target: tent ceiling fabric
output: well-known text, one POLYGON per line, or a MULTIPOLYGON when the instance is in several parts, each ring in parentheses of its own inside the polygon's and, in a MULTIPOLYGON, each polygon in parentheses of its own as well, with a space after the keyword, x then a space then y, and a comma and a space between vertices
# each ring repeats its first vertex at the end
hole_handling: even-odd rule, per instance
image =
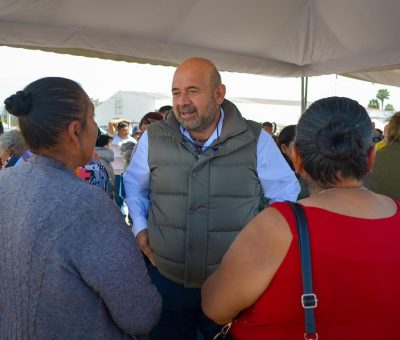
POLYGON ((400 1, 394 0, 171 0, 0 0, 0 45, 21 47, 111 59, 166 65, 176 65, 186 58, 193 56, 202 56, 213 60, 220 70, 289 77, 310 76, 335 73, 388 84, 400 85, 400 22, 397 17, 400 12, 400 1))

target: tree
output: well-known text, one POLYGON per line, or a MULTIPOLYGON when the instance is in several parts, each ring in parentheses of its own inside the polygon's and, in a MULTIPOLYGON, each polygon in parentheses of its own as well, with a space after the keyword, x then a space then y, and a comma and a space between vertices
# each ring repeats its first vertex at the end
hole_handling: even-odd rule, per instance
POLYGON ((7 112, 4 106, 3 106, 0 113, 0 120, 4 122, 5 122, 7 114, 7 112))
POLYGON ((371 99, 368 104, 368 108, 377 109, 381 108, 380 107, 379 102, 377 99, 371 99))
POLYGON ((9 128, 17 127, 19 125, 17 117, 12 115, 3 107, 1 111, 0 119, 1 121, 9 126, 9 128))
POLYGON ((381 101, 381 107, 382 111, 384 107, 384 100, 389 99, 390 95, 389 91, 386 89, 379 89, 377 93, 376 98, 381 101))
POLYGON ((95 107, 99 106, 102 102, 100 102, 100 100, 96 98, 92 98, 92 96, 90 99, 94 106, 95 107))
POLYGON ((384 110, 387 111, 392 111, 393 113, 394 109, 394 108, 392 104, 389 104, 385 105, 385 106, 384 110))

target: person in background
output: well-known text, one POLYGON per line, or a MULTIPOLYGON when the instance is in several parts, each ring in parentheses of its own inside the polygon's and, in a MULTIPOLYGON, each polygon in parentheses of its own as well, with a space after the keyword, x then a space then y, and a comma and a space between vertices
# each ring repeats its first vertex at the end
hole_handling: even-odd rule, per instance
POLYGON ((134 133, 134 136, 133 136, 136 141, 137 142, 138 142, 140 138, 142 133, 141 133, 140 129, 134 133))
POLYGON ((123 168, 121 175, 117 177, 117 187, 116 201, 118 206, 120 206, 121 212, 123 215, 127 224, 132 225, 131 220, 129 216, 129 210, 127 205, 125 202, 125 196, 126 196, 124 187, 123 176, 127 169, 131 161, 131 158, 135 150, 137 144, 130 142, 123 143, 120 147, 121 158, 122 158, 124 163, 123 168))
POLYGON ((107 171, 105 167, 101 163, 99 158, 96 153, 93 153, 92 159, 87 163, 81 166, 76 169, 76 175, 89 184, 97 187, 101 190, 108 193, 109 191, 109 176, 107 171))
POLYGON ((108 175, 109 181, 109 188, 108 193, 112 200, 114 196, 115 178, 114 172, 112 167, 112 163, 114 159, 114 154, 112 150, 110 150, 109 145, 112 139, 109 135, 102 134, 100 130, 98 130, 98 135, 97 137, 94 151, 98 158, 101 164, 106 170, 108 175))
MULTIPOLYGON (((295 139, 296 129, 296 125, 290 125, 283 128, 277 138, 277 144, 283 156, 293 171, 294 171, 293 158, 293 150, 295 139)), ((308 196, 308 191, 306 182, 298 175, 296 173, 296 177, 298 178, 301 188, 301 191, 297 199, 299 200, 308 196)))
MULTIPOLYGON (((121 155, 124 161, 123 172, 125 172, 130 163, 133 156, 136 150, 137 143, 130 142, 126 142, 120 146, 121 155)), ((139 124, 140 135, 147 129, 150 124, 163 119, 163 117, 160 113, 156 112, 149 112, 143 116, 139 124)), ((121 210, 124 216, 126 216, 127 223, 131 225, 131 220, 128 215, 130 210, 124 201, 121 206, 121 210)), ((123 178, 120 183, 120 188, 119 192, 121 193, 121 200, 125 200, 125 191, 123 183, 123 178)))
MULTIPOLYGON (((117 126, 117 132, 114 136, 109 148, 113 151, 114 155, 114 160, 112 163, 113 168, 116 179, 116 187, 119 187, 120 177, 121 174, 124 170, 124 166, 125 162, 121 154, 121 146, 125 143, 130 142, 136 144, 136 140, 129 134, 129 124, 124 121, 120 121, 117 126)), ((118 206, 121 204, 117 202, 118 206)))
POLYGON ((136 144, 132 142, 127 142, 123 144, 120 147, 121 156, 124 161, 123 170, 123 172, 125 172, 131 161, 131 158, 134 152, 135 148, 137 144, 136 144))
MULTIPOLYGON (((92 159, 87 163, 81 166, 76 169, 76 173, 81 179, 89 184, 97 187, 108 194, 110 193, 110 179, 109 172, 106 168, 102 163, 97 153, 93 151, 92 159)), ((98 135, 102 132, 98 129, 98 135)), ((113 152, 110 150, 111 154, 113 152)), ((97 145, 97 138, 96 143, 97 145)))
POLYGON ((372 135, 372 140, 375 145, 380 142, 384 139, 383 131, 377 128, 373 128, 372 135))
MULTIPOLYGON (((365 189, 362 182, 373 165, 375 153, 371 137, 371 121, 364 107, 349 98, 330 97, 316 101, 307 109, 298 122, 294 150, 294 167, 310 184, 311 196, 298 202, 303 206, 308 224, 311 248, 313 290, 319 303, 314 310, 318 335, 322 339, 395 339, 398 335, 398 321, 400 317, 398 288, 400 284, 400 202, 365 189)), ((304 337, 305 312, 301 304, 303 289, 297 228, 294 215, 288 202, 282 202, 271 205, 252 220, 237 237, 224 257, 218 270, 202 286, 202 306, 205 314, 218 323, 223 324, 235 319, 231 328, 233 339, 299 339, 304 337)))
POLYGON ((164 119, 168 113, 172 111, 172 106, 170 105, 166 105, 161 107, 160 107, 158 111, 158 113, 160 113, 163 117, 164 119))
POLYGON ((117 128, 119 123, 124 123, 130 126, 132 122, 130 120, 123 118, 115 118, 108 122, 107 128, 107 132, 110 136, 114 137, 115 136, 117 132, 117 128))
POLYGON ((201 314, 200 288, 205 279, 217 268, 222 257, 237 234, 251 218, 257 214, 261 190, 273 201, 296 199, 300 189, 297 179, 283 158, 271 137, 262 129, 260 124, 243 118, 235 105, 225 99, 225 89, 218 71, 211 61, 200 58, 191 58, 179 65, 175 72, 172 83, 173 112, 164 119, 149 125, 139 141, 136 151, 124 177, 127 204, 133 221, 133 231, 142 250, 152 265, 149 269, 151 277, 163 297, 163 308, 160 321, 150 334, 150 339, 195 339, 198 328, 206 339, 211 339, 220 328, 201 314))
POLYGON ((9 130, 0 135, 0 161, 2 168, 6 168, 14 166, 20 159, 22 155, 27 149, 24 139, 20 131, 16 130, 9 130))
POLYGON ((150 124, 163 119, 163 115, 159 112, 149 112, 143 116, 139 124, 139 128, 141 132, 142 133, 147 130, 147 129, 150 124))
POLYGON ((0 249, 0 314, 0 339, 137 339, 148 333, 158 319, 161 306, 161 298, 155 286, 151 284, 143 259, 135 240, 112 201, 98 189, 83 182, 74 173, 76 168, 88 163, 92 157, 98 129, 94 119, 94 108, 88 96, 76 82, 65 78, 49 77, 35 81, 5 100, 5 110, 18 117, 20 129, 32 153, 30 161, 19 166, 7 169, 0 173, 0 237, 2 241, 0 249))
POLYGON ((103 134, 98 129, 98 135, 97 137, 94 151, 98 158, 102 166, 105 168, 108 175, 108 187, 107 192, 111 199, 114 199, 115 177, 113 169, 111 164, 114 159, 114 154, 112 150, 109 149, 109 144, 113 138, 107 135, 103 134))
POLYGON ((119 146, 124 143, 130 141, 134 142, 134 138, 129 134, 129 125, 127 122, 123 121, 117 124, 117 133, 115 134, 113 139, 111 143, 113 145, 119 145, 119 146))
MULTIPOLYGON (((144 115, 139 123, 140 135, 145 131, 146 131, 148 127, 150 124, 163 119, 163 116, 158 112, 150 112, 144 115)), ((122 157, 123 158, 125 162, 124 166, 124 170, 125 172, 130 163, 133 155, 136 149, 136 144, 132 142, 128 142, 123 144, 120 148, 122 157)), ((141 139, 139 135, 138 140, 141 139)))
POLYGON ((386 145, 387 141, 387 137, 388 131, 387 132, 388 125, 387 123, 384 127, 383 135, 383 139, 375 144, 375 150, 377 151, 381 149, 386 145))
POLYGON ((276 129, 276 123, 272 122, 264 122, 262 125, 263 130, 267 132, 270 136, 271 135, 274 141, 277 142, 277 136, 275 135, 276 129))
POLYGON ((296 125, 291 125, 284 127, 281 131, 278 137, 277 144, 283 156, 288 163, 292 170, 294 170, 293 161, 293 153, 294 142, 296 131, 296 125))
POLYGON ((370 189, 378 193, 384 194, 400 200, 400 112, 396 112, 390 119, 385 132, 386 145, 383 148, 376 152, 376 161, 371 173, 368 178, 367 185, 370 189))
POLYGON ((265 131, 272 136, 273 135, 275 131, 274 132, 274 127, 273 123, 269 122, 264 122, 262 125, 262 127, 264 130, 265 131))

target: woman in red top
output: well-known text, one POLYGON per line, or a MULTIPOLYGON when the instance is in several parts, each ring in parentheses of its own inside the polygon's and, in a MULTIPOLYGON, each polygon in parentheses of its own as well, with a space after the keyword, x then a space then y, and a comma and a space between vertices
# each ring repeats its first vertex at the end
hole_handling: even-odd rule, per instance
MULTIPOLYGON (((400 336, 400 331, 397 324, 400 319, 400 249, 400 203, 388 197, 371 192, 363 186, 363 180, 372 167, 375 155, 371 134, 371 121, 364 108, 352 99, 332 97, 320 100, 311 105, 298 122, 294 152, 294 163, 296 171, 308 182, 311 196, 300 201, 304 208, 309 227, 313 274, 313 287, 318 299, 318 305, 315 310, 316 328, 321 339, 392 339, 400 336)), ((234 339, 301 339, 304 333, 304 311, 301 305, 302 285, 299 246, 294 216, 288 203, 275 203, 254 218, 238 236, 226 254, 219 268, 204 284, 202 290, 202 306, 206 315, 218 323, 224 324, 234 319, 231 332, 234 339)))

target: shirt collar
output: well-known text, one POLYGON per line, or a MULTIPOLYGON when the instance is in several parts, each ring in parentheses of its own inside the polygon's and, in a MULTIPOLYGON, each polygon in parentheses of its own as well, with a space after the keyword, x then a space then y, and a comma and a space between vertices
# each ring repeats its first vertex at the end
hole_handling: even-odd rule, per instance
MULTIPOLYGON (((220 137, 222 130, 224 118, 224 111, 221 106, 220 109, 221 116, 215 129, 210 137, 205 143, 203 146, 203 150, 208 147, 213 143, 213 141, 220 137)), ((183 135, 193 143, 195 143, 194 142, 189 133, 181 124, 180 126, 180 130, 183 135)))

